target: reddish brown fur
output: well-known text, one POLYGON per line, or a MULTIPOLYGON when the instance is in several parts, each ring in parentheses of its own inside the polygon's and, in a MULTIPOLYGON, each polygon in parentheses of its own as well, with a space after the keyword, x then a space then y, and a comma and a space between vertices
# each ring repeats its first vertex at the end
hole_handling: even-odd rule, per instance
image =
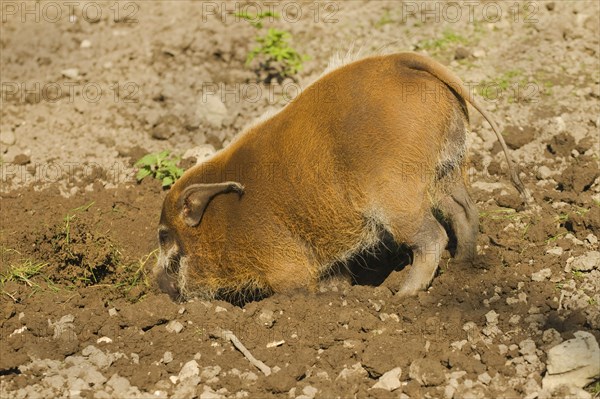
MULTIPOLYGON (((362 59, 330 72, 303 91, 301 95, 274 116, 250 128, 231 144, 206 162, 190 169, 171 189, 164 202, 160 227, 166 237, 161 244, 162 255, 158 267, 164 287, 185 297, 192 295, 213 296, 220 288, 234 293, 248 288, 271 292, 287 291, 300 287, 315 287, 318 278, 332 266, 376 244, 382 230, 388 230, 397 242, 423 248, 429 240, 444 247, 447 240, 431 216, 433 207, 452 213, 452 192, 464 192, 463 172, 466 157, 462 156, 467 118, 464 99, 473 101, 462 89, 460 81, 449 82, 446 68, 430 60, 413 54, 397 54, 362 59), (217 195, 208 205, 198 225, 191 226, 183 221, 180 195, 189 185, 217 183, 226 181, 240 182, 245 188, 242 196, 232 193, 217 195), (448 170, 441 176, 441 157, 450 153, 448 170), (184 256, 181 267, 172 260, 174 252, 184 256), (433 72, 421 70, 422 66, 439 68, 433 72)), ((429 271, 403 293, 410 294, 428 284, 433 274, 429 271)), ((438 264, 436 258, 426 262, 438 264)))

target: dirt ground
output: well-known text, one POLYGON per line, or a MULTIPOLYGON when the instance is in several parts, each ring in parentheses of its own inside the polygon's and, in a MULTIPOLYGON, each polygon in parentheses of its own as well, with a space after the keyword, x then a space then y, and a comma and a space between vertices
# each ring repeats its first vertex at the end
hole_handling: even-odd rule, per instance
MULTIPOLYGON (((0 397, 9 397, 348 398, 488 398, 599 397, 600 384, 552 393, 542 389, 549 349, 585 330, 600 341, 600 264, 598 250, 600 227, 599 127, 600 123, 600 3, 594 1, 470 2, 355 1, 250 3, 172 1, 72 2, 2 2, 0 31, 2 102, 0 129, 2 181, 0 197, 1 229, 0 397), (317 78, 335 51, 344 52, 353 45, 367 53, 381 51, 421 51, 447 65, 475 90, 501 127, 535 203, 525 209, 507 177, 505 161, 488 123, 471 111, 470 189, 480 211, 479 255, 472 265, 445 258, 429 291, 405 300, 393 295, 405 270, 394 272, 378 286, 324 284, 320 292, 277 295, 239 307, 222 301, 175 303, 156 289, 148 277, 157 255, 156 227, 165 191, 156 179, 136 183, 133 163, 146 154, 167 149, 179 155, 208 144, 221 149, 242 128, 269 109, 283 106, 291 93, 317 78), (271 7, 282 17, 264 24, 291 32, 293 47, 310 57, 294 81, 256 83, 262 77, 245 60, 258 30, 232 13, 266 11, 271 7), (231 330, 255 357, 273 369, 267 377, 216 332, 219 328, 231 330), (381 376, 391 370, 399 387, 373 388, 381 376)), ((194 164, 193 155, 182 161, 183 168, 194 164)))

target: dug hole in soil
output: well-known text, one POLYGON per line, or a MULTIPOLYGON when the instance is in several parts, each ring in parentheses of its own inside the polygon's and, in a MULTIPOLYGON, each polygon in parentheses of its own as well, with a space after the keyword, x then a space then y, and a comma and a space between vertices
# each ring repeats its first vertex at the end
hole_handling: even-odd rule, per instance
MULTIPOLYGON (((1 47, 2 100, 0 131, 2 170, 0 247, 1 251, 0 396, 10 398, 42 397, 311 398, 598 398, 600 319, 600 182, 598 170, 600 110, 599 3, 594 1, 544 1, 495 3, 496 18, 481 4, 470 8, 458 2, 462 18, 435 18, 447 3, 430 2, 433 14, 421 2, 365 1, 280 3, 274 7, 280 18, 266 21, 262 31, 218 7, 208 13, 205 2, 79 2, 72 10, 56 2, 2 2, 1 47), (157 255, 156 226, 166 190, 152 177, 137 183, 133 164, 145 154, 169 150, 184 157, 181 168, 193 165, 199 152, 225 146, 243 127, 269 109, 280 109, 289 99, 289 88, 304 87, 320 75, 332 55, 352 45, 368 54, 379 51, 419 51, 441 61, 474 87, 481 101, 501 127, 534 204, 525 208, 507 177, 506 163, 490 128, 477 113, 471 112, 469 188, 481 214, 477 259, 470 265, 445 257, 430 289, 411 299, 393 295, 406 270, 392 272, 380 285, 327 283, 315 294, 304 292, 273 296, 239 307, 226 302, 193 300, 177 304, 156 289, 149 277, 157 255), (291 46, 308 57, 294 79, 265 81, 258 61, 245 63, 256 36, 271 26, 291 33, 291 46), (217 332, 221 329, 231 331, 254 357, 271 368, 268 377, 217 332)), ((250 3, 236 3, 242 12, 267 11, 268 7, 244 9, 250 3)))

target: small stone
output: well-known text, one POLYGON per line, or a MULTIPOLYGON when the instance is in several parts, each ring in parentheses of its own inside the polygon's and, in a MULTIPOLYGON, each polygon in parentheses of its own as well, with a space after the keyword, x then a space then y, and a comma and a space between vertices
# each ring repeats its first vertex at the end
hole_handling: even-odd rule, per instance
POLYGON ((538 179, 539 180, 545 180, 551 177, 552 175, 552 171, 546 166, 541 166, 537 169, 536 176, 538 179))
POLYGON ((139 364, 139 354, 135 353, 131 353, 130 356, 133 363, 134 364, 139 364))
POLYGON ((364 378, 368 375, 367 371, 363 368, 361 362, 356 363, 350 368, 346 367, 340 372, 336 378, 336 380, 347 380, 360 379, 364 378))
POLYGON ((80 48, 84 49, 92 47, 91 46, 91 41, 86 39, 84 39, 80 44, 80 48))
POLYGON ((200 399, 220 399, 224 397, 220 394, 221 393, 216 392, 209 386, 204 385, 204 391, 199 395, 200 399))
POLYGON ((275 341, 267 343, 266 346, 267 348, 271 348, 280 346, 284 344, 285 342, 285 340, 278 340, 280 341, 275 341))
POLYGON ((221 367, 219 366, 206 366, 208 367, 204 367, 200 375, 200 376, 203 381, 207 381, 210 380, 215 377, 218 376, 221 371, 221 367))
POLYGON ((586 237, 586 242, 587 240, 590 244, 594 245, 598 243, 598 239, 595 235, 590 233, 586 237))
POLYGON ((455 51, 454 58, 456 60, 461 60, 470 57, 471 53, 469 50, 464 47, 460 46, 458 47, 457 47, 455 51))
POLYGON ((445 380, 444 367, 437 361, 425 358, 423 359, 418 359, 412 362, 409 368, 409 377, 417 381, 421 386, 436 386, 442 384, 445 380))
POLYGON ((546 9, 549 11, 553 11, 555 8, 555 2, 549 2, 545 4, 546 9))
POLYGON ((172 384, 176 384, 177 383, 179 379, 178 376, 170 376, 169 379, 170 380, 172 384))
POLYGON ((546 330, 545 330, 542 335, 542 341, 547 344, 554 346, 558 345, 562 342, 562 338, 560 334, 557 330, 551 328, 546 330))
POLYGON ((79 70, 76 68, 69 68, 61 71, 61 74, 65 77, 71 79, 77 79, 79 76, 79 70))
POLYGON ((497 313, 493 310, 492 310, 485 314, 486 320, 486 322, 491 325, 494 325, 498 323, 498 313, 497 313))
POLYGON ((309 398, 314 398, 316 394, 318 391, 318 389, 314 387, 309 385, 309 386, 304 387, 302 391, 304 395, 305 395, 309 398))
POLYGON ((159 118, 155 125, 152 127, 151 136, 158 140, 166 140, 170 138, 178 132, 182 130, 182 124, 180 120, 176 115, 169 114, 159 118))
POLYGON ((180 333, 183 329, 184 328, 183 324, 176 320, 172 320, 166 325, 166 329, 168 332, 175 333, 180 333))
POLYGON ((531 274, 531 280, 534 281, 540 282, 545 280, 551 277, 552 276, 552 272, 550 268, 545 268, 531 274))
POLYGON ((196 164, 203 162, 206 159, 213 155, 216 151, 213 145, 209 144, 205 144, 186 150, 182 157, 183 159, 192 158, 196 159, 196 164))
POLYGON ((585 254, 574 258, 570 265, 572 270, 588 272, 594 269, 600 268, 600 252, 596 251, 590 251, 585 254))
POLYGON ((105 336, 97 339, 97 343, 111 343, 114 341, 110 338, 105 336))
POLYGON ((503 344, 499 344, 498 347, 500 355, 506 355, 504 354, 508 353, 508 348, 507 346, 503 344))
POLYGON ((479 381, 485 385, 487 385, 490 383, 492 379, 490 375, 486 372, 481 374, 478 377, 478 381, 479 381))
POLYGON ((250 382, 254 382, 258 380, 258 376, 253 372, 252 371, 248 371, 240 374, 240 379, 250 382))
POLYGON ((22 153, 17 155, 16 155, 13 160, 13 163, 17 165, 26 165, 30 163, 31 162, 31 158, 27 155, 22 153))
POLYGON ((594 380, 600 373, 600 348, 596 339, 591 333, 583 331, 579 331, 574 333, 575 338, 565 341, 549 350, 547 354, 547 375, 542 379, 543 388, 551 390, 563 384, 582 388, 594 380))
POLYGON ((535 342, 531 339, 522 340, 519 344, 520 349, 519 352, 524 355, 535 355, 536 353, 536 346, 535 342))
POLYGON ((275 321, 274 316, 274 312, 270 310, 267 309, 262 311, 259 316, 259 320, 267 327, 272 327, 275 321))
POLYGON ((131 386, 129 381, 125 378, 120 376, 116 373, 106 382, 106 385, 112 387, 114 395, 122 397, 126 396, 127 392, 131 386))
POLYGON ((227 309, 223 307, 219 306, 216 306, 214 310, 215 313, 226 312, 227 312, 227 309))
MULTIPOLYGON (((563 248, 559 247, 552 247, 554 248, 550 248, 545 251, 547 255, 548 254, 557 256, 561 256, 564 252, 563 248)), ((543 268, 542 270, 544 270, 543 268)))
POLYGON ((521 319, 522 318, 518 315, 512 315, 509 320, 509 324, 515 325, 519 323, 521 319))
POLYGON ((0 132, 0 143, 9 146, 15 144, 16 140, 15 134, 12 131, 8 130, 3 130, 1 131, 0 132))
POLYGON ((372 389, 381 389, 389 391, 393 391, 400 388, 401 384, 400 379, 402 371, 400 367, 397 367, 385 373, 379 378, 377 383, 373 385, 372 389))
POLYGON ((472 53, 475 58, 482 58, 486 56, 486 52, 482 49, 477 49, 472 52, 472 53))
POLYGON ((224 121, 227 116, 228 112, 227 108, 223 102, 215 95, 209 95, 204 98, 203 102, 199 104, 196 112, 196 116, 201 120, 206 122, 213 127, 218 128, 222 127, 224 121))
POLYGON ((184 365, 180 371, 178 377, 179 381, 182 381, 192 377, 199 376, 200 372, 200 370, 198 364, 195 360, 192 360, 188 362, 184 364, 184 365))
POLYGON ((114 317, 112 316, 117 316, 118 312, 117 312, 116 308, 112 308, 108 310, 108 312, 109 316, 114 317))
POLYGON ((163 356, 162 361, 165 364, 167 364, 173 361, 173 356, 172 352, 168 351, 166 351, 163 356))
POLYGON ((469 342, 466 340, 462 340, 460 341, 456 341, 451 343, 451 347, 458 350, 462 350, 462 348, 469 342))

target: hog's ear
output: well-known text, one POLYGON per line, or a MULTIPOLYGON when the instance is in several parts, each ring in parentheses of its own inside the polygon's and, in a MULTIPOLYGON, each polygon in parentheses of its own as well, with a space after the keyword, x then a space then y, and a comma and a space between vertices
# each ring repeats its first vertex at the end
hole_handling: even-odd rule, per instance
POLYGON ((186 224, 191 227, 198 225, 203 215, 206 208, 211 200, 217 195, 226 193, 235 192, 240 196, 244 193, 244 188, 240 183, 234 182, 222 182, 224 183, 202 184, 193 184, 184 189, 179 200, 179 208, 186 224))

